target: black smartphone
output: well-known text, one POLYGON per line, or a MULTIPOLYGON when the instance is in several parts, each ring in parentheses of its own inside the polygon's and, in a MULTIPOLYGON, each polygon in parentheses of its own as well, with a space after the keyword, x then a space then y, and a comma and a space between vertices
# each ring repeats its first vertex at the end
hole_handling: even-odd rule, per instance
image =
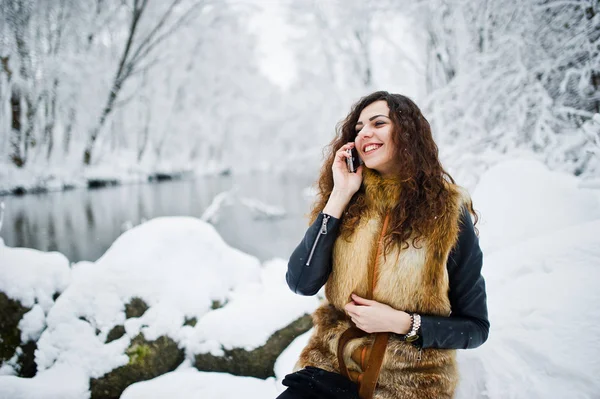
POLYGON ((356 173, 356 172, 358 168, 362 163, 358 155, 358 153, 355 147, 351 147, 353 148, 345 150, 351 155, 351 156, 347 158, 346 159, 348 170, 351 173, 356 173))

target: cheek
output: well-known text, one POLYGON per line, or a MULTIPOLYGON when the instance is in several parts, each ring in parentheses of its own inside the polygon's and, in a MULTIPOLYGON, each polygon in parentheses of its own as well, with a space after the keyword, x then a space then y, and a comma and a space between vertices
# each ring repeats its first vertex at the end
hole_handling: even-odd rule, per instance
POLYGON ((386 148, 386 151, 385 155, 386 159, 391 160, 394 158, 394 152, 393 148, 392 148, 388 146, 388 148, 386 148))

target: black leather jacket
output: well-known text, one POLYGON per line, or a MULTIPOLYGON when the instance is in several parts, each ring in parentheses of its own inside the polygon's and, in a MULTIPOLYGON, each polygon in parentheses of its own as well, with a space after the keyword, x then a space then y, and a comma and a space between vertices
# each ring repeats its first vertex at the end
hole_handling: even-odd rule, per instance
MULTIPOLYGON (((447 266, 449 277, 449 297, 452 311, 449 317, 421 314, 422 323, 419 333, 420 339, 414 342, 418 347, 427 348, 456 349, 476 348, 487 340, 490 325, 488 318, 485 283, 481 273, 483 257, 471 218, 466 208, 463 208, 461 217, 462 221, 458 241, 449 256, 447 266)), ((326 282, 332 269, 332 249, 339 232, 340 219, 321 213, 308 229, 302 241, 293 252, 289 260, 286 281, 292 291, 301 295, 315 295, 326 282)))

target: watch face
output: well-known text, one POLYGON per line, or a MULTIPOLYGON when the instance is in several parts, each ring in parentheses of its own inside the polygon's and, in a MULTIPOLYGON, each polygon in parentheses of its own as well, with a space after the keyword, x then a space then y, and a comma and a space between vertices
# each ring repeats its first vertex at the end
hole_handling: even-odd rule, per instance
POLYGON ((406 341, 408 342, 412 342, 416 341, 419 337, 419 335, 415 334, 416 335, 406 337, 406 341))

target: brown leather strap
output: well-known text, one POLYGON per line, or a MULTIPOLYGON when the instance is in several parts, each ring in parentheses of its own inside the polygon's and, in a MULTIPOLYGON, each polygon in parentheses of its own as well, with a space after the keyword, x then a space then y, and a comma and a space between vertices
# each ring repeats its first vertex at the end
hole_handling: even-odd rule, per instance
POLYGON ((383 332, 381 333, 376 333, 374 342, 371 349, 371 354, 368 359, 366 371, 364 369, 362 381, 359 386, 359 396, 363 399, 371 399, 377 384, 381 368, 389 337, 389 332, 383 332))
POLYGON ((368 335, 367 333, 361 330, 354 326, 352 326, 342 333, 338 342, 337 355, 340 371, 341 374, 347 378, 350 378, 343 356, 343 352, 346 345, 350 340, 368 335))
MULTIPOLYGON (((377 383, 389 337, 389 332, 375 333, 375 339, 372 345, 367 361, 367 366, 357 378, 359 389, 359 396, 363 399, 371 399, 375 390, 377 383)), ((352 379, 349 373, 343 357, 345 347, 350 340, 368 335, 370 335, 353 325, 342 333, 338 342, 337 355, 340 371, 346 378, 352 379)), ((380 235, 375 259, 373 265, 368 270, 367 299, 372 299, 378 277, 378 261, 383 245, 383 238, 387 230, 389 219, 389 212, 384 219, 382 230, 380 235)))

